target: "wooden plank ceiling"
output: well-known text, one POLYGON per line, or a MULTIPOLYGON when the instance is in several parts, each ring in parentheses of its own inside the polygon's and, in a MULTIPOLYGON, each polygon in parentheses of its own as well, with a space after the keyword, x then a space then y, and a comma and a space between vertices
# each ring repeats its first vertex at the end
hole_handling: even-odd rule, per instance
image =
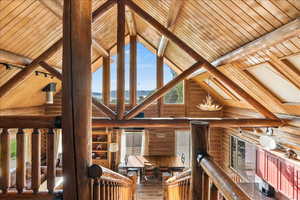
MULTIPOLYGON (((139 6, 166 27, 206 59, 211 62, 230 52, 275 30, 282 26, 291 22, 300 16, 300 1, 296 0, 220 0, 216 1, 206 0, 132 0, 139 6), (175 6, 180 3, 180 8, 175 6)), ((32 59, 36 58, 62 37, 62 30, 61 9, 63 5, 63 0, 15 0, 13 1, 0 1, 0 50, 5 50, 32 59)), ((299 89, 299 81, 295 81, 300 73, 296 63, 300 64, 300 60, 297 56, 300 51, 300 36, 298 34, 286 40, 282 41, 272 46, 241 58, 237 63, 224 65, 219 69, 261 103, 274 112, 280 113, 300 115, 298 104, 289 105, 282 101, 268 86, 263 84, 251 73, 247 69, 265 62, 269 62, 276 66, 277 72, 299 89)), ((130 32, 126 26, 126 35, 137 33, 139 41, 153 52, 159 49, 161 53, 171 65, 179 71, 184 70, 196 62, 172 42, 165 42, 161 34, 137 15, 131 14, 129 18, 131 25, 127 22, 130 32), (131 29, 135 26, 136 30, 131 29)), ((117 35, 116 5, 93 23, 93 38, 92 59, 96 67, 100 67, 102 63, 101 57, 111 50, 111 54, 114 54, 117 35)), ((225 105, 246 108, 252 108, 220 82, 214 82, 231 98, 227 99, 205 82, 210 76, 206 73, 193 77, 202 87, 209 91, 217 99, 225 105)), ((61 69, 62 63, 62 49, 60 48, 56 53, 45 61, 50 65, 61 69)), ((0 66, 0 87, 14 75, 16 70, 7 70, 0 66)), ((32 85, 33 76, 16 89, 17 93, 22 87, 25 91, 27 86, 32 85)), ((93 0, 93 10, 97 9, 107 1, 104 0, 93 0)), ((7 107, 2 103, 17 94, 11 94, 1 99, 1 108, 7 107)), ((50 81, 45 80, 43 85, 50 81)))

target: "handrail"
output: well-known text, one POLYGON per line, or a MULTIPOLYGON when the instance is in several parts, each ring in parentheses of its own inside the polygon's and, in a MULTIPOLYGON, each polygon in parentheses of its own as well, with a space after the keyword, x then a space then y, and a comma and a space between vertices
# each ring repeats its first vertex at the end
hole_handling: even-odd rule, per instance
POLYGON ((179 182, 184 178, 189 177, 190 179, 191 173, 191 169, 189 169, 185 171, 180 173, 181 174, 179 174, 175 176, 171 177, 165 181, 165 184, 169 184, 168 185, 179 182))
POLYGON ((110 200, 117 199, 132 200, 134 199, 135 187, 135 181, 129 178, 111 170, 101 166, 94 164, 89 168, 89 171, 88 173, 90 178, 93 179, 93 200, 110 200))
POLYGON ((217 188, 218 188, 226 199, 235 199, 250 200, 250 199, 246 194, 229 176, 213 161, 207 156, 204 156, 198 163, 209 177, 217 188))
POLYGON ((61 117, 59 116, 55 117, 51 116, 1 116, 0 121, 0 128, 47 128, 61 128, 61 117))

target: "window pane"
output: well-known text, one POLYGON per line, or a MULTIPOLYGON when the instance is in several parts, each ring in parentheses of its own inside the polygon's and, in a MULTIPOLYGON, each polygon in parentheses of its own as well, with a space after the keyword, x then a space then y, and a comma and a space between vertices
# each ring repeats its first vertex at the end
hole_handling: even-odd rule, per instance
POLYGON ((140 43, 138 43, 137 46, 137 101, 140 102, 155 91, 156 87, 156 55, 151 52, 147 49, 140 43))
POLYGON ((117 81, 117 70, 116 66, 117 62, 117 55, 113 56, 111 56, 112 62, 110 66, 110 80, 111 78, 110 83, 111 81, 110 90, 110 103, 115 104, 116 102, 116 93, 117 85, 116 87, 117 81))
MULTIPOLYGON (((164 103, 169 104, 183 104, 184 102, 183 82, 181 82, 178 84, 167 93, 164 97, 164 103)), ((177 76, 176 72, 171 69, 167 64, 164 64, 164 84, 166 84, 172 80, 177 76)))
POLYGON ((237 160, 236 153, 236 141, 235 137, 231 136, 231 167, 235 169, 236 169, 236 158, 237 160))
POLYGON ((101 67, 99 67, 97 71, 95 71, 92 75, 92 96, 96 98, 101 101, 103 100, 102 95, 102 84, 103 72, 103 68, 101 67))

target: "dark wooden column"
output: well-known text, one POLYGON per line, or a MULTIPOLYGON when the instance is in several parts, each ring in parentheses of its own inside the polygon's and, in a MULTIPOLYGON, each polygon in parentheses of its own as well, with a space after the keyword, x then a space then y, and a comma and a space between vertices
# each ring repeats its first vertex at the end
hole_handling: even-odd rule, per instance
POLYGON ((136 35, 132 35, 131 37, 130 35, 130 103, 131 107, 134 107, 137 103, 137 42, 136 35))
POLYGON ((103 104, 108 105, 109 105, 110 101, 110 56, 104 56, 103 59, 103 75, 102 84, 102 88, 103 104))
POLYGON ((82 200, 91 199, 91 184, 87 174, 88 168, 91 164, 91 146, 90 142, 91 134, 91 116, 92 112, 91 101, 91 8, 92 4, 91 0, 82 1, 74 0, 64 0, 63 38, 63 79, 62 83, 63 87, 62 118, 63 137, 64 189, 64 199, 69 200, 82 200))
POLYGON ((191 179, 190 192, 190 200, 197 200, 202 199, 203 195, 204 196, 203 192, 207 192, 209 191, 204 191, 206 187, 203 180, 205 180, 204 172, 202 168, 200 167, 198 163, 199 155, 203 155, 203 156, 207 155, 208 149, 208 132, 209 128, 208 123, 204 122, 198 122, 196 123, 192 123, 191 137, 192 147, 192 161, 191 165, 192 171, 191 179))
MULTIPOLYGON (((157 89, 161 89, 159 88, 163 87, 164 83, 164 78, 163 74, 164 76, 163 63, 164 65, 163 61, 163 57, 157 55, 156 60, 156 72, 157 76, 156 74, 157 80, 157 89)), ((164 97, 160 97, 157 102, 158 112, 158 116, 161 117, 163 113, 163 101, 164 97)))
POLYGON ((122 119, 125 111, 125 51, 124 47, 125 43, 125 1, 123 0, 118 0, 117 3, 117 10, 118 8, 117 15, 117 23, 118 21, 117 28, 117 119, 122 119))

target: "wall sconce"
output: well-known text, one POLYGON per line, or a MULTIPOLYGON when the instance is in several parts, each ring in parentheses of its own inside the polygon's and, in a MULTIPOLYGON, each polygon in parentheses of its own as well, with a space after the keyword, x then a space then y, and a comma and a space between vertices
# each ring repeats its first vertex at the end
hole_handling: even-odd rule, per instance
POLYGON ((44 92, 46 92, 46 104, 52 104, 54 103, 54 99, 53 95, 56 90, 56 83, 49 83, 49 84, 41 90, 44 92))

